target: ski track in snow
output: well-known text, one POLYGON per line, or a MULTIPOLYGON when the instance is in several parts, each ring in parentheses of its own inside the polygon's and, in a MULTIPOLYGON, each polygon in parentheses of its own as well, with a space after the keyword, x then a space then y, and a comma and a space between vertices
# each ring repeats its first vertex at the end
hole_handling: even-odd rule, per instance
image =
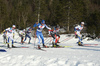
MULTIPOLYGON (((30 48, 14 48, 8 49, 6 48, 6 44, 3 44, 2 42, 3 40, 2 35, 0 35, 0 40, 2 40, 0 43, 0 46, 4 46, 2 47, 0 47, 0 49, 4 49, 8 52, 0 52, 0 66, 100 66, 100 45, 96 46, 89 47, 85 47, 77 46, 76 41, 77 43, 78 39, 73 38, 67 41, 68 40, 66 40, 62 42, 58 44, 60 45, 67 46, 71 46, 73 47, 63 48, 42 48, 47 51, 38 50, 34 48, 34 44, 23 44, 23 45, 16 43, 13 45, 18 46, 25 46, 30 48)), ((82 41, 85 43, 88 44, 99 44, 100 40, 93 40, 87 41, 86 39, 82 41)), ((51 43, 49 39, 51 39, 51 37, 47 38, 45 38, 45 44, 49 46, 51 43)), ((66 35, 65 33, 65 35, 61 35, 60 41, 64 40, 66 37, 67 39, 66 35)), ((15 40, 18 41, 20 41, 20 37, 19 39, 16 40, 16 38, 18 38, 18 34, 16 34, 15 40)), ((31 42, 34 43, 34 38, 32 38, 31 42)), ((38 39, 37 38, 35 43, 37 43, 38 39)), ((25 42, 28 42, 28 38, 27 41, 25 42)))

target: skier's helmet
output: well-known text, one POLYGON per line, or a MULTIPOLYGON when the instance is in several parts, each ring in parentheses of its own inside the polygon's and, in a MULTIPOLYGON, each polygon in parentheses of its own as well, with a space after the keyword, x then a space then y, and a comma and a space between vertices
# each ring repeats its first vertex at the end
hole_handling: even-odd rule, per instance
POLYGON ((42 24, 45 24, 45 20, 42 20, 42 24))

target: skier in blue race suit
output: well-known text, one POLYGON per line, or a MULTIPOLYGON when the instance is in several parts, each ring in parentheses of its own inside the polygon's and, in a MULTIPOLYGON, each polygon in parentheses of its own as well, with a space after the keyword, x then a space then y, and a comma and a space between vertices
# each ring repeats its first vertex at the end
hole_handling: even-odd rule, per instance
POLYGON ((36 32, 37 37, 39 41, 38 44, 38 48, 41 49, 40 44, 41 38, 42 40, 43 47, 47 47, 44 43, 44 38, 42 32, 43 28, 45 28, 45 27, 50 30, 52 29, 50 28, 45 24, 45 20, 42 20, 41 24, 38 25, 36 32))
POLYGON ((29 28, 26 32, 25 38, 24 41, 25 42, 28 36, 29 40, 28 44, 30 44, 31 36, 30 35, 32 31, 32 28, 29 28))

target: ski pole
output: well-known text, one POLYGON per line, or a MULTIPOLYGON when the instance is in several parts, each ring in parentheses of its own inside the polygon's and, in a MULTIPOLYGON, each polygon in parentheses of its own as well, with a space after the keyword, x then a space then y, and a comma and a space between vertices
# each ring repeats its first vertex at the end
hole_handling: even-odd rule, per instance
POLYGON ((48 40, 48 38, 47 38, 43 41, 47 42, 48 40))
MULTIPOLYGON (((51 44, 52 39, 51 35, 50 38, 51 37, 50 42, 51 44)), ((49 45, 50 47, 50 44, 49 45)))
POLYGON ((52 37, 50 36, 46 38, 45 42, 48 43, 50 39, 49 37, 52 37))
POLYGON ((19 37, 16 39, 15 40, 15 44, 16 42, 16 41, 19 37))
POLYGON ((34 43, 34 47, 35 49, 36 38, 36 34, 35 32, 35 36, 34 40, 35 38, 34 43))

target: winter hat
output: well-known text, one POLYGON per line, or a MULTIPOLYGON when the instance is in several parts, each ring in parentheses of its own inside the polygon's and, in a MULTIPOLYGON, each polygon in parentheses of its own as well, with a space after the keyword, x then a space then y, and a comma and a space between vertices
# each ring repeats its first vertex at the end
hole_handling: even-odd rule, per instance
POLYGON ((25 29, 22 30, 25 31, 25 29))
POLYGON ((15 25, 11 26, 15 28, 16 26, 15 25))
POLYGON ((84 24, 84 22, 81 22, 81 24, 84 24))

